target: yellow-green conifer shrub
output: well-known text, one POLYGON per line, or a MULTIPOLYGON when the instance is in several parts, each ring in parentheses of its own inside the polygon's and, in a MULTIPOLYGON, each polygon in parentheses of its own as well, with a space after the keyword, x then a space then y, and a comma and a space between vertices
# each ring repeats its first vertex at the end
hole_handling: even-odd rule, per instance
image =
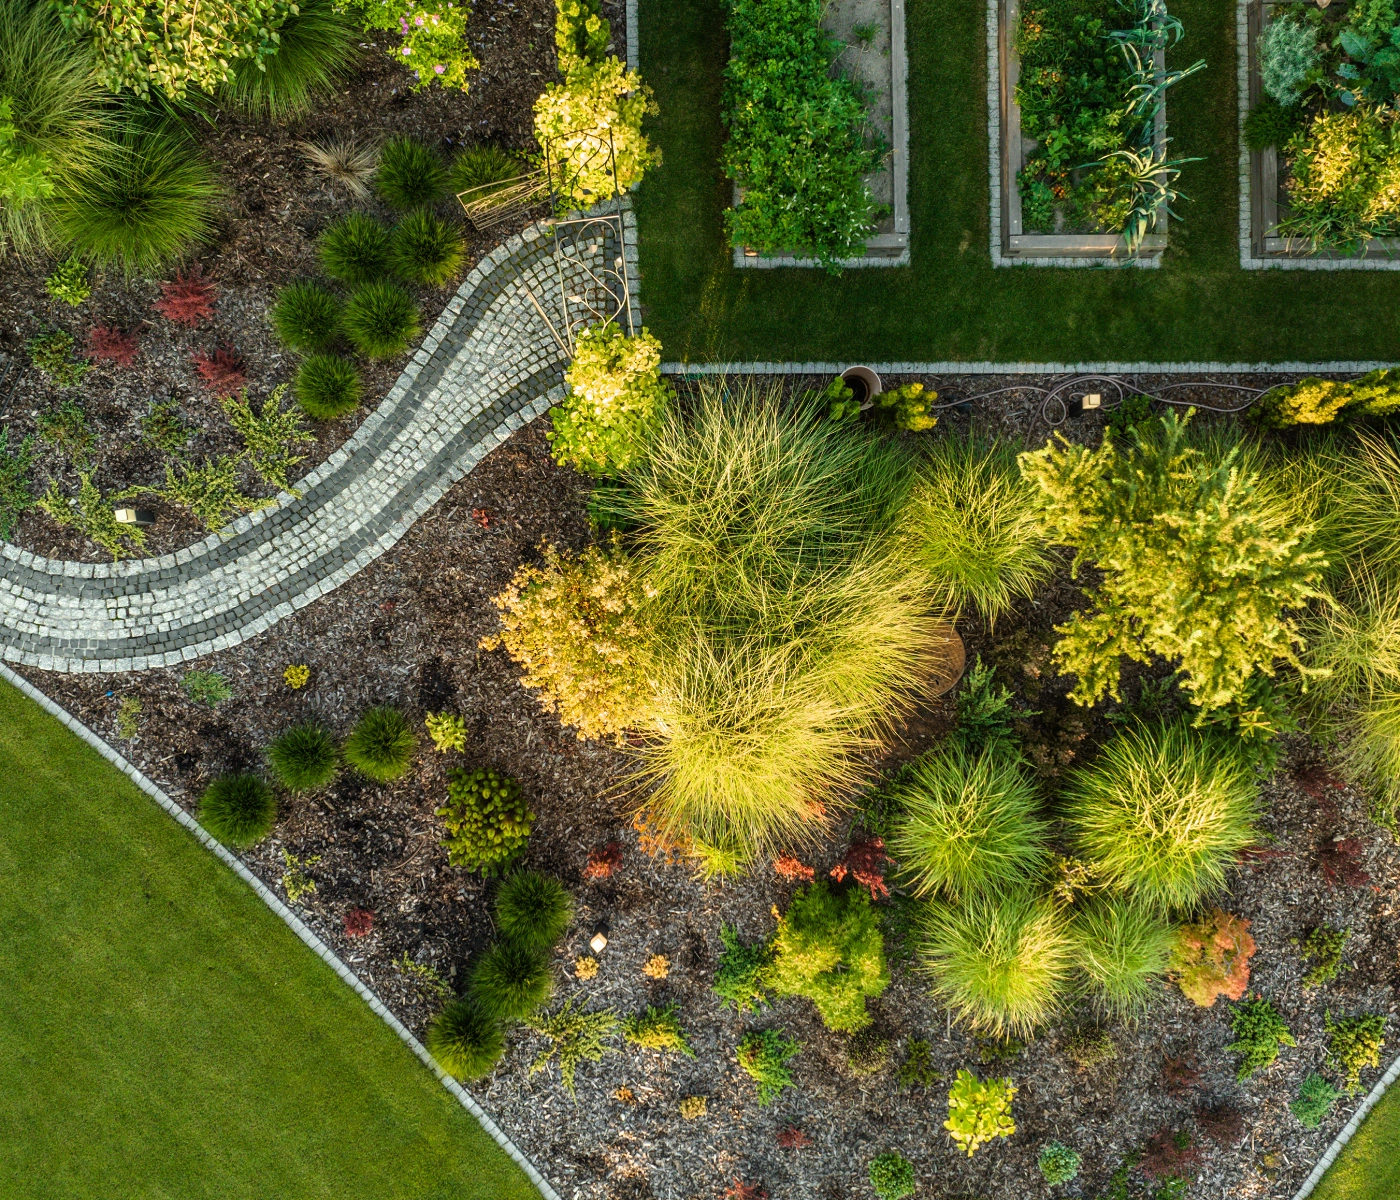
POLYGON ((1379 369, 1351 381, 1327 380, 1309 376, 1294 384, 1277 387, 1266 393, 1250 411, 1250 418, 1262 427, 1280 429, 1295 425, 1321 425, 1330 423, 1340 417, 1367 416, 1388 416, 1400 410, 1400 369, 1379 369))

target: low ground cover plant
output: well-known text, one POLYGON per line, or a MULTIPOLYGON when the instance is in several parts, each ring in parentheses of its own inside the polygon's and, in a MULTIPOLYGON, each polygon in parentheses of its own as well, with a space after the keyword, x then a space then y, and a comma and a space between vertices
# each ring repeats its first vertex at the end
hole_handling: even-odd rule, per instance
POLYGON ((855 83, 831 68, 842 47, 820 28, 821 5, 815 0, 725 0, 731 55, 725 71, 724 111, 728 134, 723 160, 726 173, 743 192, 738 205, 726 211, 726 226, 733 245, 752 247, 765 254, 796 251, 832 268, 842 259, 864 254, 864 243, 874 223, 874 202, 862 177, 878 169, 885 149, 868 136, 866 102, 855 83), (782 60, 784 70, 775 76, 771 63, 782 60))
POLYGON ((879 1200, 905 1200, 915 1194, 916 1188, 915 1171, 912 1163, 897 1152, 887 1152, 876 1156, 870 1162, 868 1168, 869 1183, 879 1200))
POLYGON ((1242 1080, 1271 1065, 1278 1057, 1281 1046, 1296 1046, 1296 1040, 1283 1021, 1274 1005, 1262 996, 1256 995, 1233 1007, 1231 1019, 1231 1030, 1236 1040, 1226 1047, 1226 1051, 1241 1055, 1236 1077, 1242 1080))
POLYGON ((773 1100, 786 1088, 794 1085, 788 1062, 800 1052, 800 1043, 775 1029, 766 1029, 745 1034, 736 1047, 736 1055, 739 1066, 756 1082, 760 1106, 765 1106, 773 1100))
POLYGON ((642 1048, 665 1053, 673 1053, 695 1058, 695 1053, 691 1048, 679 1020, 677 1003, 673 1002, 660 1008, 649 1005, 644 1013, 626 1018, 622 1025, 622 1033, 625 1040, 642 1048))
POLYGON ((1339 930, 1323 923, 1311 930, 1303 941, 1301 947, 1302 956, 1309 965, 1303 979, 1303 987, 1316 988, 1333 980, 1343 971, 1349 969, 1351 965, 1344 962, 1343 955, 1351 933, 1350 928, 1339 930))
POLYGON ((546 1016, 537 1014, 525 1019, 526 1026, 546 1039, 548 1044, 531 1066, 532 1074, 546 1069, 554 1058, 558 1057, 562 1085, 571 1096, 575 1096, 575 1078, 578 1067, 585 1062, 599 1062, 606 1054, 617 1052, 617 1048, 607 1044, 607 1040, 615 1035, 620 1022, 613 1010, 590 1012, 575 1008, 579 997, 571 997, 556 1013, 546 1016))
POLYGON ((1053 1141, 1043 1146, 1037 1158, 1037 1165, 1046 1183, 1052 1186, 1071 1181, 1078 1176, 1082 1162, 1081 1155, 1065 1144, 1057 1141, 1053 1141))
POLYGON ((1017 1130, 1010 1110, 1017 1090, 1007 1078, 980 1080, 973 1072, 960 1069, 948 1096, 948 1117, 944 1124, 955 1144, 970 1157, 981 1147, 998 1138, 1011 1136, 1017 1130))
POLYGON ((1306 1077, 1300 1086, 1298 1096, 1290 1105, 1290 1110, 1304 1127, 1315 1130, 1326 1117, 1342 1094, 1324 1077, 1314 1072, 1306 1077))

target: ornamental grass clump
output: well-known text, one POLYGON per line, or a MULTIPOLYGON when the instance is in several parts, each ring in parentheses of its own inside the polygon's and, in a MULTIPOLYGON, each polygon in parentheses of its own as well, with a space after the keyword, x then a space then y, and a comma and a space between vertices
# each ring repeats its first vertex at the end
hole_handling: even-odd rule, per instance
POLYGON ((434 811, 443 818, 446 834, 442 844, 448 851, 450 864, 478 871, 487 876, 504 872, 524 851, 535 816, 526 802, 518 782, 485 767, 471 771, 458 769, 451 773, 447 803, 434 811))
POLYGON ((444 1070, 458 1080, 468 1082, 474 1081, 489 1073, 505 1053, 505 1040, 499 1022, 485 1012, 473 998, 465 997, 449 1002, 431 1022, 424 1039, 425 1046, 444 1070))
POLYGON ((948 1097, 949 1116, 944 1125, 956 1145, 970 1157, 982 1146, 1002 1137, 1009 1137, 1017 1131, 1011 1113, 1011 1106, 1018 1089, 1012 1086, 1009 1079, 991 1079, 983 1081, 969 1071, 960 1068, 948 1097))
POLYGON ((275 51, 258 61, 246 57, 234 61, 230 78, 219 86, 216 96, 221 105, 280 122, 309 112, 320 98, 328 96, 353 68, 359 57, 359 32, 353 19, 330 0, 300 0, 297 11, 288 13, 279 26, 275 51))
POLYGON ((408 210, 430 206, 444 195, 446 184, 446 171, 436 152, 422 142, 410 137, 394 137, 385 142, 380 153, 378 169, 374 177, 373 186, 381 198, 394 209, 408 210))
POLYGON ((390 233, 383 225, 368 215, 352 212, 329 225, 322 233, 318 241, 318 252, 323 269, 330 277, 348 285, 355 286, 384 279, 391 269, 392 246, 390 233))
POLYGON ((924 753, 903 771, 890 793, 899 811, 888 839, 889 848, 909 876, 916 894, 927 896, 942 892, 956 899, 994 892, 1009 893, 1025 885, 1048 861, 1047 824, 1037 816, 1038 804, 1035 789, 1015 757, 992 750, 974 753, 954 742, 924 753))
POLYGON ((313 722, 293 727, 273 741, 266 754, 275 776, 282 785, 295 792, 311 790, 325 785, 334 779, 338 769, 339 757, 335 743, 328 731, 313 722))
POLYGON ((1093 762, 1071 775, 1065 790, 1065 810, 1080 856, 1112 887, 1160 910, 1189 906, 1207 894, 1224 888, 1226 871, 1238 853, 1253 842, 1258 790, 1248 761, 1224 738, 1193 729, 1184 717, 1174 722, 1126 727, 1108 743, 1093 762))
POLYGON ((342 327, 347 337, 358 351, 373 359, 391 358, 405 351, 421 332, 420 316, 412 297, 400 286, 387 282, 365 283, 353 293, 342 315, 342 327))
POLYGON ((1168 967, 1175 936, 1172 928, 1160 914, 1120 897, 1106 896, 1092 899, 1074 914, 1071 925, 1076 966, 1083 977, 1084 989, 1101 1012, 1115 1017, 1132 1015, 1146 1009, 1168 967))
POLYGON ((1074 948, 1064 918, 1051 901, 1026 893, 976 895, 961 903, 934 901, 920 914, 916 946, 924 969, 931 978, 933 995, 974 1029, 999 1036, 1026 1036, 1049 1021, 1060 1010, 1074 964, 1074 948))
POLYGON ((292 388, 296 401, 304 413, 313 420, 325 422, 335 420, 359 408, 363 394, 363 382, 355 365, 344 358, 331 354, 312 354, 303 360, 293 381, 292 388))
POLYGON ((1037 517, 1035 489, 1018 471, 1016 452, 1008 443, 953 435, 931 441, 918 468, 918 480, 911 491, 904 522, 912 553, 939 587, 946 589, 950 607, 956 611, 972 608, 990 623, 1006 612, 1016 600, 1030 597, 1049 569, 1049 560, 1037 517))
POLYGON ((409 213, 393 230, 393 261, 398 274, 406 280, 425 286, 442 286, 459 272, 466 252, 461 237, 454 225, 427 211, 420 210, 409 213))
POLYGON ((490 185, 503 185, 525 174, 527 169, 516 156, 498 147, 490 145, 478 145, 465 148, 457 154, 448 170, 448 190, 455 195, 470 191, 476 192, 473 199, 486 197, 501 189, 490 185))
POLYGON ((344 760, 360 773, 377 782, 391 782, 403 776, 411 764, 418 741, 403 713, 391 707, 377 707, 369 710, 361 717, 343 747, 344 760))
POLYGON ((498 888, 495 901, 497 927, 505 938, 532 950, 542 951, 553 947, 565 933, 573 916, 574 907, 573 898, 558 880, 536 871, 520 871, 507 877, 498 888))
POLYGON ((520 943, 509 937, 496 942, 477 958, 469 978, 469 993, 484 1013, 500 1021, 524 1019, 548 1002, 554 992, 554 980, 547 951, 520 943))
POLYGON ((199 812, 200 822, 215 838, 230 845, 244 847, 254 845, 270 832, 276 820, 276 800, 272 790, 264 780, 252 774, 236 774, 221 777, 210 784, 201 797, 199 812))
POLYGON ((771 939, 772 961, 765 980, 778 995, 797 995, 812 1000, 828 1030, 851 1033, 872 1024, 865 1000, 881 995, 889 983, 879 919, 868 894, 860 887, 834 892, 823 880, 797 892, 771 939))
POLYGON ((334 343, 339 333, 340 303, 331 292, 315 282, 299 282, 283 287, 271 312, 273 329, 279 341, 292 350, 304 352, 325 350, 334 343))

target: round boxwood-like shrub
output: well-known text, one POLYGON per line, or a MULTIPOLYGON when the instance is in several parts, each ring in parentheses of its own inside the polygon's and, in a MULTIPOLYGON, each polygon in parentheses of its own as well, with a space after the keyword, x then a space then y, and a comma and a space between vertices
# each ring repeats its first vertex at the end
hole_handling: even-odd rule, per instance
POLYGON ((273 329, 279 340, 290 349, 301 352, 322 350, 333 343, 339 331, 340 303, 331 292, 315 282, 297 282, 282 288, 271 314, 273 329))
POLYGON ((391 270, 391 239, 389 231, 373 218, 361 213, 351 213, 328 226, 319 237, 318 250, 323 269, 333 278, 353 286, 383 279, 391 270))
POLYGON ((375 707, 364 713, 345 743, 343 753, 346 762, 370 779, 380 782, 388 782, 398 779, 407 771, 416 749, 417 739, 403 714, 393 707, 375 707))
POLYGON ((260 777, 250 774, 236 774, 222 777, 211 783, 202 796, 199 809, 199 819, 209 833, 223 842, 237 846, 249 846, 259 841, 271 831, 276 819, 276 799, 271 787, 260 777))
POLYGON ((293 391, 299 405, 308 416, 317 421, 335 420, 358 407, 363 393, 363 385, 358 370, 351 362, 332 354, 312 354, 303 361, 293 382, 293 391))
POLYGON ((425 1037, 425 1046, 444 1070, 459 1080, 473 1081, 487 1074, 502 1057, 505 1047, 504 1037, 498 1022, 483 1011, 473 998, 463 997, 449 1003, 430 1024, 425 1037))
POLYGON ((897 1152, 889 1152, 876 1156, 869 1164, 869 1178, 871 1186, 880 1200, 905 1200, 916 1193, 914 1165, 897 1152))
POLYGON ((536 815, 528 807, 517 782, 490 769, 480 768, 473 771, 458 769, 451 774, 448 803, 435 811, 443 819, 447 834, 443 841, 452 865, 480 871, 485 875, 503 872, 524 850, 536 815))
POLYGON ((356 349, 370 358, 381 359, 392 357, 406 350, 419 335, 421 326, 417 308, 411 296, 402 287, 386 282, 366 283, 353 294, 343 314, 342 327, 356 349))
POLYGON ((553 946, 564 934, 572 917, 574 899, 558 880, 538 872, 522 871, 511 875, 501 884, 495 903, 498 928, 505 937, 529 949, 544 950, 553 946))
POLYGON ((379 166, 374 178, 374 188, 387 204, 396 209, 410 209, 430 205, 443 195, 446 185, 446 169, 436 153, 426 144, 409 137, 395 137, 385 143, 381 152, 379 166))
POLYGON ((1059 1141, 1052 1141, 1043 1147, 1038 1157, 1038 1166, 1046 1182, 1052 1186, 1070 1181, 1078 1175, 1081 1165, 1081 1156, 1071 1148, 1059 1141))
POLYGON ((472 971, 469 986, 470 993, 484 1013, 499 1020, 518 1020, 527 1017, 549 1000, 553 993, 554 981, 547 954, 508 939, 503 939, 493 944, 477 961, 472 971))
POLYGON ((463 261, 464 249, 461 237, 453 225, 425 209, 409 213, 395 229, 393 235, 394 262, 400 277, 422 285, 440 286, 457 273, 463 261))
POLYGON ((309 723, 293 727, 273 741, 266 754, 278 781, 292 791, 305 791, 325 785, 335 778, 338 764, 338 755, 334 741, 329 733, 319 725, 309 723))

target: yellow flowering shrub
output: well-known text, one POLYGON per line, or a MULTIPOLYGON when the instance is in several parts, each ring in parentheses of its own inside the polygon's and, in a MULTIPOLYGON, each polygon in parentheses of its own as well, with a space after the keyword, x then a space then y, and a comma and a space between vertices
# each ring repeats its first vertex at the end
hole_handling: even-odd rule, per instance
POLYGON ((293 690, 297 690, 308 684, 310 675, 309 667, 304 664, 291 664, 285 670, 283 676, 285 684, 293 690))

